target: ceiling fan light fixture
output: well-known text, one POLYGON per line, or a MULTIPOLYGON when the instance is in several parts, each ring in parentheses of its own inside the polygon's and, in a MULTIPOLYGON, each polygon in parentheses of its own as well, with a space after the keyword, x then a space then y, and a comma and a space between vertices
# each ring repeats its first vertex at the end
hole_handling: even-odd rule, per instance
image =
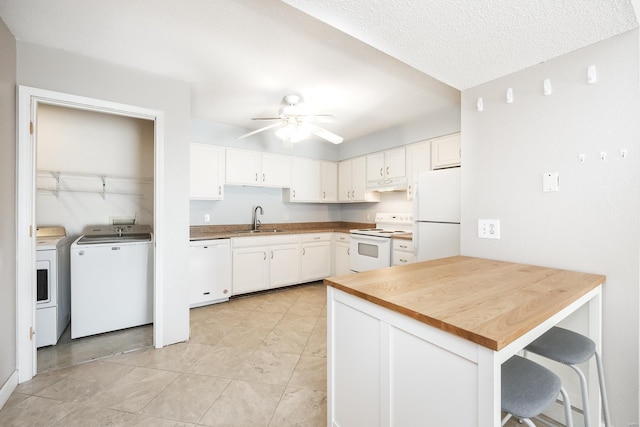
POLYGON ((309 137, 312 131, 307 126, 298 124, 292 124, 290 123, 282 127, 275 132, 276 136, 277 136, 284 141, 295 143, 299 142, 309 137))

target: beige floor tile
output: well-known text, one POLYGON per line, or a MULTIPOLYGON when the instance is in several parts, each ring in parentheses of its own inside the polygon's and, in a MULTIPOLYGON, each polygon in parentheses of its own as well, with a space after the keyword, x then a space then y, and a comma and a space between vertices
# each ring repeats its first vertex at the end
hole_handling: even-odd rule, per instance
POLYGON ((296 314, 308 316, 314 316, 316 317, 320 315, 322 310, 324 306, 324 303, 311 303, 302 301, 298 301, 293 304, 287 312, 289 314, 296 314))
POLYGON ((272 330, 259 347, 260 350, 273 352, 297 354, 301 354, 305 347, 311 333, 279 328, 276 329, 272 330))
POLYGON ((233 380, 199 422, 208 426, 225 427, 249 426, 254 427, 267 426, 276 408, 284 390, 284 386, 248 382, 233 380))
POLYGON ((0 425, 4 427, 15 427, 48 426, 63 418, 77 408, 77 404, 72 402, 63 402, 56 400, 35 396, 28 396, 27 398, 8 406, 5 406, 0 412, 0 425))
POLYGON ((101 362, 92 362, 65 369, 69 371, 68 375, 37 393, 37 396, 66 401, 78 401, 87 399, 94 396, 104 389, 117 381, 134 369, 134 367, 101 362))
POLYGON ((248 350, 256 349, 262 342, 270 332, 270 329, 266 328, 257 328, 239 325, 235 327, 217 343, 219 346, 238 347, 248 350))
POLYGON ((255 311, 250 313, 242 320, 240 324, 250 327, 261 328, 273 328, 280 322, 284 315, 284 313, 274 312, 257 312, 255 311))
POLYGON ((244 318, 252 312, 250 311, 239 308, 235 308, 218 304, 213 306, 191 309, 190 314, 190 322, 198 322, 231 325, 236 325, 241 324, 244 318))
POLYGON ((294 369, 299 359, 298 355, 282 353, 276 353, 264 351, 256 351, 240 370, 236 376, 236 379, 245 381, 265 383, 271 384, 286 385, 290 379, 294 369))
POLYGON ((190 343, 196 343, 214 345, 221 341, 224 337, 235 329, 237 325, 233 324, 212 323, 204 322, 199 322, 197 323, 192 323, 190 327, 190 343))
POLYGON ((87 400, 86 404, 98 407, 107 408, 130 412, 138 412, 157 396, 173 381, 181 374, 175 372, 136 367, 126 375, 111 385, 102 389, 99 393, 87 400))
POLYGON ((210 345, 186 342, 174 344, 160 349, 147 349, 122 355, 115 356, 111 358, 105 359, 105 362, 173 371, 178 372, 185 372, 201 358, 211 347, 210 345))
POLYGON ((182 374, 154 399, 142 410, 143 413, 167 419, 197 423, 230 382, 230 380, 200 375, 186 374, 182 374))
POLYGON ((15 392, 31 395, 34 395, 70 374, 69 369, 60 369, 54 371, 38 373, 31 380, 18 385, 15 392))
POLYGON ((325 357, 301 356, 288 384, 289 387, 299 387, 313 390, 326 391, 327 387, 327 361, 325 357))
POLYGON ((308 427, 322 427, 327 425, 327 397, 325 391, 310 390, 299 388, 287 387, 281 400, 269 425, 273 427, 303 426, 308 427))
POLYGON ((311 333, 317 324, 318 318, 317 316, 307 316, 298 314, 286 313, 276 327, 278 329, 283 329, 296 331, 301 332, 311 333))
POLYGON ((253 354, 254 350, 247 350, 237 347, 229 347, 213 346, 192 366, 188 370, 189 373, 204 375, 215 376, 225 378, 234 378, 235 376, 246 362, 253 354))
POLYGON ((305 347, 302 352, 302 355, 307 356, 323 357, 326 358, 327 352, 327 338, 326 333, 319 333, 313 332, 310 336, 305 347))

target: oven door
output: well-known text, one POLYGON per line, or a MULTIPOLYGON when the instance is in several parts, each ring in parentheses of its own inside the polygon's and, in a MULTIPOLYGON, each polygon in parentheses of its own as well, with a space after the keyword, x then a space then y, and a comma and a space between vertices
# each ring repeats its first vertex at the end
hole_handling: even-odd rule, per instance
POLYGON ((386 237, 379 237, 356 234, 352 233, 350 241, 350 270, 356 272, 362 272, 391 266, 391 239, 386 237))

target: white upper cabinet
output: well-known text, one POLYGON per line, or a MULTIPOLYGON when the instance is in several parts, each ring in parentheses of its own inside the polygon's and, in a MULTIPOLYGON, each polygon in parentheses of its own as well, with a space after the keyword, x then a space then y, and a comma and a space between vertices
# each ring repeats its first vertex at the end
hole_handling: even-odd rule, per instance
POLYGON ((312 159, 302 158, 294 158, 292 162, 292 181, 291 188, 285 191, 285 200, 293 202, 317 202, 321 201, 321 161, 312 159))
POLYGON ((403 147, 371 154, 366 156, 367 182, 376 184, 381 181, 397 178, 402 178, 406 177, 406 169, 405 148, 403 147))
POLYGON ((379 193, 366 192, 367 181, 366 172, 366 157, 358 157, 339 162, 338 167, 338 200, 341 202, 352 202, 379 201, 380 197, 379 193))
POLYGON ((190 198, 197 200, 222 200, 224 196, 225 154, 224 148, 219 147, 208 144, 196 143, 190 143, 190 198))
POLYGON ((461 162, 461 153, 460 134, 456 133, 431 140, 431 159, 432 169, 438 169, 457 166, 460 166, 461 162))
POLYGON ((233 185, 263 186, 285 188, 289 187, 291 182, 291 157, 282 155, 263 153, 255 151, 236 149, 226 149, 226 183, 233 185))
POLYGON ((420 172, 429 171, 431 163, 430 156, 430 141, 423 141, 406 146, 406 168, 408 184, 407 187, 407 200, 413 200, 416 191, 417 181, 417 176, 420 172))
POLYGON ((338 201, 338 165, 336 162, 326 161, 321 161, 321 198, 323 202, 334 202, 338 201))

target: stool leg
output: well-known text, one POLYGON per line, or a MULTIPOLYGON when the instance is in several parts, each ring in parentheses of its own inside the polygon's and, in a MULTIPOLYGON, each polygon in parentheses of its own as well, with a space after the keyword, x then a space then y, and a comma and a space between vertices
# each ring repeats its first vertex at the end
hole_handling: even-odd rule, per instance
POLYGON ((562 386, 560 390, 560 391, 563 397, 563 404, 565 415, 565 421, 566 427, 573 427, 572 414, 572 408, 568 393, 566 391, 562 386))
POLYGON ((534 423, 529 419, 527 418, 525 418, 521 420, 528 426, 531 427, 536 427, 534 423))
POLYGON ((566 366, 569 366, 578 374, 580 381, 582 398, 584 419, 585 427, 590 427, 590 415, 588 398, 587 389, 587 384, 586 379, 582 371, 575 365, 570 364, 566 366))
POLYGON ((508 414, 502 419, 501 426, 504 426, 508 421, 508 420, 512 418, 512 415, 510 414, 508 414))
POLYGON ((598 353, 595 353, 597 366, 600 387, 600 391, 602 403, 603 411, 604 422, 606 427, 611 427, 609 416, 608 403, 605 385, 603 368, 601 360, 598 353))

